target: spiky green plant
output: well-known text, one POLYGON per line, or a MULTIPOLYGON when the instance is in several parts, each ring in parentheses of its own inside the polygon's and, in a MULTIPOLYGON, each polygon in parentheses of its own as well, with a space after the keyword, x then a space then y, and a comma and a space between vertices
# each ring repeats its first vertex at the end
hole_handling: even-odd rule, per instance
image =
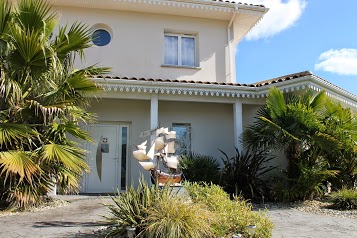
POLYGON ((240 152, 237 148, 234 157, 229 157, 225 152, 221 151, 224 156, 222 159, 224 166, 222 170, 222 175, 221 184, 225 190, 227 192, 232 195, 236 195, 241 194, 244 198, 249 199, 256 199, 264 196, 266 187, 266 182, 263 176, 276 168, 269 165, 269 161, 273 160, 275 158, 264 151, 258 151, 252 152, 248 150, 244 152, 240 152))
POLYGON ((89 171, 89 167, 85 161, 85 151, 79 148, 76 142, 67 137, 71 135, 78 139, 91 140, 89 134, 80 128, 79 123, 93 122, 93 116, 85 110, 90 101, 88 96, 92 96, 101 91, 94 81, 87 77, 93 74, 107 73, 107 69, 94 66, 75 70, 73 65, 77 56, 83 57, 85 49, 91 46, 91 32, 87 26, 78 22, 68 26, 59 26, 56 35, 52 36, 59 20, 57 13, 52 11, 50 6, 45 0, 19 0, 17 5, 13 6, 9 0, 0 0, 0 170, 0 199, 5 200, 9 203, 22 207, 33 204, 52 187, 56 180, 60 185, 61 190, 74 192, 78 190, 80 185, 79 181, 84 171, 89 171))
POLYGON ((357 190, 355 189, 350 189, 344 188, 336 192, 333 192, 330 196, 330 200, 333 204, 333 207, 339 209, 348 210, 357 209, 357 190))
POLYGON ((103 204, 109 209, 111 216, 105 216, 107 223, 110 227, 107 234, 109 236, 115 236, 122 235, 126 233, 126 227, 131 226, 136 227, 137 234, 144 230, 143 221, 147 218, 148 214, 148 209, 151 207, 159 200, 170 193, 168 186, 161 189, 157 186, 150 187, 146 181, 141 177, 138 187, 136 189, 132 186, 127 186, 124 193, 117 191, 116 196, 112 196, 111 198, 113 202, 112 204, 103 204))
POLYGON ((135 227, 138 237, 168 237, 172 238, 187 237, 211 237, 212 231, 210 227, 210 222, 212 215, 203 205, 191 203, 186 197, 178 196, 169 185, 160 188, 157 185, 151 186, 141 177, 139 181, 139 185, 136 189, 132 186, 126 187, 126 192, 122 193, 118 192, 116 196, 111 197, 113 203, 104 204, 109 210, 111 215, 105 217, 107 225, 110 227, 106 234, 109 237, 116 237, 126 234, 126 226, 135 227))
POLYGON ((180 161, 180 167, 185 177, 188 181, 195 182, 205 182, 209 183, 212 182, 218 184, 220 180, 221 165, 217 160, 211 156, 202 155, 192 152, 191 153, 181 156, 180 161))

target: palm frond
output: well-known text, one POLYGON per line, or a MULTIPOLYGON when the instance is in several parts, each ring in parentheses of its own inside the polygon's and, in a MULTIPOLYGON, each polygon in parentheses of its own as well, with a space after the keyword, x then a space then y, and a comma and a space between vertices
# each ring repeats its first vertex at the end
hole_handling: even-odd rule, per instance
POLYGON ((71 25, 67 32, 68 25, 62 26, 59 28, 59 32, 54 42, 53 41, 53 46, 56 50, 57 53, 62 60, 67 56, 68 53, 74 52, 72 53, 78 52, 82 60, 84 56, 83 50, 91 46, 91 35, 92 31, 90 30, 88 26, 83 23, 76 22, 71 25))
POLYGON ((40 169, 36 163, 32 160, 31 153, 20 151, 1 151, 0 154, 0 168, 2 168, 2 170, 0 174, 1 175, 5 173, 5 178, 4 183, 10 177, 12 177, 18 175, 20 178, 18 182, 21 182, 25 177, 27 181, 31 183, 33 179, 33 176, 40 171, 40 169))
POLYGON ((47 1, 41 0, 20 0, 18 6, 17 10, 15 13, 15 19, 20 26, 25 29, 39 31, 43 34, 43 38, 48 39, 58 21, 56 17, 56 13, 51 12, 51 5, 47 1))
POLYGON ((4 149, 6 148, 10 148, 16 144, 16 145, 20 146, 17 148, 21 148, 20 144, 27 140, 31 137, 37 136, 37 135, 36 131, 31 128, 30 126, 23 124, 13 124, 15 123, 2 122, 0 125, 0 148, 4 149))
POLYGON ((310 104, 314 111, 320 111, 325 107, 326 103, 326 95, 325 91, 322 91, 313 97, 313 98, 310 104))
POLYGON ((85 160, 83 159, 85 155, 85 151, 79 148, 74 147, 65 145, 51 143, 43 146, 40 153, 43 161, 45 161, 48 163, 61 163, 66 168, 71 170, 76 173, 80 173, 83 171, 89 171, 89 167, 85 160))
POLYGON ((4 37, 4 33, 7 33, 8 31, 9 24, 11 24, 11 19, 12 21, 11 15, 12 11, 12 7, 11 3, 7 0, 0 0, 0 39, 2 39, 4 37))
POLYGON ((285 113, 286 109, 286 106, 283 93, 278 90, 278 89, 274 87, 270 89, 269 94, 267 98, 266 104, 268 109, 269 109, 271 117, 274 118, 280 117, 281 115, 285 113))

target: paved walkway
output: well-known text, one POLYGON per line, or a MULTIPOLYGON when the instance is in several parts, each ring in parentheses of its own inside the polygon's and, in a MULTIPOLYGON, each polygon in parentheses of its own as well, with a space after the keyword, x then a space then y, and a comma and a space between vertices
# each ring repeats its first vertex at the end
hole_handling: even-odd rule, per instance
MULTIPOLYGON (((33 238, 52 237, 57 238, 61 237, 65 238, 70 237, 94 237, 92 231, 98 229, 98 221, 102 219, 99 215, 107 215, 107 209, 100 204, 104 202, 109 203, 110 199, 106 197, 103 198, 95 196, 59 196, 60 199, 71 201, 69 205, 52 209, 33 212, 26 212, 8 216, 0 217, 0 238, 11 238, 20 237, 33 238)), ((280 208, 275 210, 270 210, 268 214, 275 225, 273 233, 273 238, 327 238, 331 237, 346 238, 357 238, 357 219, 338 218, 329 216, 317 215, 289 209, 280 208)))
POLYGON ((357 219, 352 219, 335 217, 313 214, 305 212, 289 209, 279 209, 275 210, 270 210, 268 213, 275 226, 273 233, 273 238, 342 238, 357 238, 357 219))
POLYGON ((13 238, 24 237, 29 238, 52 237, 56 238, 63 237, 94 237, 91 231, 98 229, 98 221, 102 220, 101 215, 107 215, 107 209, 101 203, 107 203, 111 201, 108 197, 88 196, 58 196, 60 199, 70 201, 70 204, 62 207, 34 212, 26 212, 8 216, 0 217, 0 238, 13 238))

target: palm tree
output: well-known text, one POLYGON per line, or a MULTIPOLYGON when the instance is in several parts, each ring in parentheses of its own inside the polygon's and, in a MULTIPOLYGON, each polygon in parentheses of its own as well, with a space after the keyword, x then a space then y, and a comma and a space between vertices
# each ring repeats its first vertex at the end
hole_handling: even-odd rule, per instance
POLYGON ((244 133, 244 143, 245 147, 253 150, 282 150, 285 154, 289 163, 286 175, 278 179, 283 182, 277 190, 283 191, 282 187, 286 187, 286 191, 296 192, 296 195, 288 194, 289 199, 298 199, 305 198, 317 191, 321 192, 322 182, 329 176, 333 176, 335 171, 331 172, 326 170, 327 166, 323 159, 323 155, 331 153, 333 148, 338 148, 338 143, 335 137, 325 133, 326 129, 322 119, 324 113, 327 100, 324 91, 316 94, 310 91, 300 94, 284 94, 276 88, 271 88, 265 105, 259 109, 255 123, 247 128, 244 133), (314 183, 309 184, 305 180, 314 177, 314 183))
POLYGON ((73 65, 76 58, 83 59, 85 49, 91 46, 91 32, 87 26, 77 22, 69 26, 59 26, 56 35, 52 35, 59 21, 57 14, 51 11, 51 6, 43 0, 20 0, 15 8, 8 0, 0 0, 0 152, 0 198, 11 204, 15 204, 23 207, 37 202, 49 189, 56 180, 64 192, 74 192, 78 190, 80 181, 83 171, 89 172, 89 168, 85 160, 85 151, 79 148, 76 142, 68 137, 70 134, 73 138, 91 141, 89 134, 81 129, 80 123, 93 122, 94 116, 85 111, 92 97, 102 89, 88 76, 106 73, 108 69, 95 66, 75 70, 73 65))
MULTIPOLYGON (((324 127, 319 120, 320 114, 324 109, 326 99, 324 91, 314 95, 310 90, 303 94, 284 94, 276 88, 271 88, 265 105, 258 110, 256 122, 245 130, 244 135, 244 141, 245 147, 255 150, 261 149, 264 150, 283 150, 288 158, 291 172, 294 173, 296 165, 296 161, 303 151, 311 147, 313 143, 324 142, 331 142, 335 141, 327 135, 322 133, 324 127)), ((322 145, 321 150, 328 149, 322 145)), ((325 146, 328 143, 320 143, 325 146)))
POLYGON ((332 181, 335 188, 347 187, 352 189, 357 184, 357 120, 356 115, 352 113, 350 109, 344 108, 339 104, 334 102, 330 102, 326 105, 326 109, 323 115, 323 121, 326 126, 326 132, 336 138, 339 144, 338 150, 333 153, 327 154, 326 157, 330 167, 339 171, 338 176, 332 181))

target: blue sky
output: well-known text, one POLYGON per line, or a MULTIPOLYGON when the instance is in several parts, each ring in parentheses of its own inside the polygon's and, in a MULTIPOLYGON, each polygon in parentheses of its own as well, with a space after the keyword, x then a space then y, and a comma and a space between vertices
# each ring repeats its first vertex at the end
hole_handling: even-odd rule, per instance
POLYGON ((251 83, 302 71, 308 70, 357 96, 357 0, 349 0, 330 1, 322 0, 245 0, 250 3, 263 3, 270 10, 256 28, 237 46, 236 53, 237 83, 251 83))

